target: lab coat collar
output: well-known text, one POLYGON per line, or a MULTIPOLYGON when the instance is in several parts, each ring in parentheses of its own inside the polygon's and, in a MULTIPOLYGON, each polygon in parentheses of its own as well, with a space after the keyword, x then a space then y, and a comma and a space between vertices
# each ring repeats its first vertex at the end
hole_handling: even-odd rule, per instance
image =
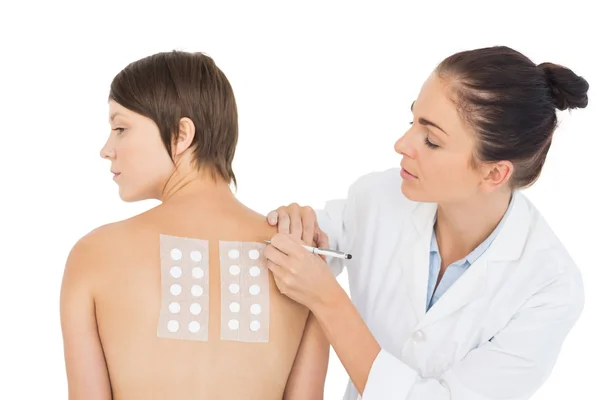
POLYGON ((403 255, 409 285, 407 289, 411 291, 411 297, 418 322, 416 330, 430 324, 450 314, 481 296, 486 292, 488 275, 488 268, 497 262, 500 269, 502 263, 518 259, 523 251, 530 225, 530 215, 528 202, 520 192, 513 192, 515 197, 513 206, 501 230, 493 242, 483 255, 479 257, 431 308, 427 313, 425 307, 427 288, 430 243, 437 206, 435 203, 418 203, 413 210, 411 216, 412 224, 409 228, 408 235, 414 235, 415 240, 413 244, 412 255, 408 248, 404 248, 409 254, 403 255))

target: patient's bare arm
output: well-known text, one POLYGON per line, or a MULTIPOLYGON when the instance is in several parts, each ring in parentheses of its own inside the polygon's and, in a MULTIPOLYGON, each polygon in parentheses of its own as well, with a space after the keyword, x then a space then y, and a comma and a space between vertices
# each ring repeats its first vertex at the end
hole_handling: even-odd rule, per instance
POLYGON ((65 268, 60 297, 60 307, 61 321, 68 386, 68 400, 108 400, 112 399, 110 383, 103 351, 99 337, 96 322, 94 300, 92 295, 90 270, 94 261, 93 252, 94 243, 92 237, 85 237, 76 244, 69 255, 65 268))
POLYGON ((284 400, 322 400, 324 395, 324 390, 325 378, 328 366, 330 345, 322 331, 318 322, 312 313, 308 317, 301 344, 294 362, 291 373, 288 379, 284 395, 284 400))

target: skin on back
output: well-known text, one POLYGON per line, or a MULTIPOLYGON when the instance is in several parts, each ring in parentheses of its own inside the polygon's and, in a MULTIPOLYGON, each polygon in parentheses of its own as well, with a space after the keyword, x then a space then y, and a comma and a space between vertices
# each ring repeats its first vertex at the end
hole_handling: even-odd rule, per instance
POLYGON ((99 155, 108 161, 121 199, 127 202, 158 199, 161 205, 127 220, 102 226, 80 239, 69 253, 61 286, 60 307, 69 400, 192 399, 322 400, 330 346, 315 318, 307 309, 280 293, 270 272, 269 343, 232 342, 220 340, 220 288, 219 241, 262 242, 276 235, 276 229, 269 226, 265 217, 240 204, 229 186, 235 181, 232 165, 237 138, 237 115, 233 92, 224 75, 210 58, 200 53, 171 52, 154 55, 129 65, 113 80, 109 105, 110 133, 99 155), (158 338, 157 333, 161 302, 160 234, 205 240, 209 242, 209 334, 206 342, 158 338))
POLYGON ((273 236, 277 229, 267 224, 265 217, 248 209, 232 198, 228 201, 215 201, 208 196, 189 195, 174 199, 134 218, 99 228, 80 241, 72 251, 65 275, 65 301, 77 301, 71 292, 75 285, 86 288, 93 302, 88 302, 87 320, 96 324, 98 337, 94 339, 93 326, 88 327, 87 338, 68 340, 81 329, 82 323, 74 320, 80 312, 85 315, 86 311, 77 311, 67 304, 63 307, 67 365, 72 393, 83 393, 78 376, 84 372, 97 376, 84 378, 94 384, 90 387, 109 388, 113 399, 227 399, 238 398, 263 400, 289 398, 307 399, 322 398, 329 346, 306 308, 279 293, 270 273, 270 337, 268 343, 251 343, 220 340, 220 279, 219 240, 260 242, 273 236), (161 301, 161 284, 159 246, 159 234, 209 240, 210 287, 209 292, 209 338, 206 342, 158 338, 156 333, 161 301), (68 357, 89 359, 70 362, 68 357), (98 349, 90 354, 89 348, 98 349))

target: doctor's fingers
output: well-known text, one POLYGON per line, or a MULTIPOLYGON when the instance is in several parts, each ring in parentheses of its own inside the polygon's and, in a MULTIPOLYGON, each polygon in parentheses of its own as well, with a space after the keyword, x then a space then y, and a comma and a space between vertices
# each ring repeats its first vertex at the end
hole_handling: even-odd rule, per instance
POLYGON ((277 225, 278 221, 278 211, 276 210, 271 210, 267 215, 267 220, 269 224, 273 226, 277 225))
POLYGON ((298 289, 299 289, 297 277, 288 271, 282 268, 278 265, 270 261, 267 261, 267 266, 273 273, 275 283, 280 293, 297 302, 304 305, 304 302, 300 300, 304 297, 298 289))
MULTIPOLYGON (((301 207, 296 203, 292 203, 287 206, 282 206, 268 213, 267 218, 268 223, 273 226, 277 225, 279 233, 289 234, 298 239, 304 239, 304 215, 308 215, 309 221, 316 221, 316 217, 311 217, 311 212, 314 213, 309 207, 301 207), (305 210, 307 208, 310 210, 305 210)), ((312 236, 315 229, 311 226, 308 231, 307 239, 311 238, 305 242, 309 245, 312 241, 312 236)))
POLYGON ((287 208, 287 212, 289 216, 290 222, 290 229, 289 234, 295 239, 302 239, 303 233, 303 220, 302 211, 303 207, 301 207, 296 203, 291 203, 287 208))
POLYGON ((273 242, 265 247, 263 254, 265 258, 266 258, 268 262, 270 261, 276 264, 282 268, 288 267, 289 256, 274 246, 273 242))
POLYGON ((270 260, 267 260, 265 266, 272 272, 273 276, 276 281, 281 281, 281 280, 286 274, 286 272, 284 268, 274 262, 270 260))
POLYGON ((284 278, 287 274, 285 270, 280 266, 273 262, 274 261, 267 260, 266 267, 272 272, 275 283, 278 289, 281 293, 285 295, 288 291, 288 289, 285 283, 284 278))
POLYGON ((312 255, 311 252, 306 249, 300 239, 295 238, 291 235, 276 233, 271 239, 270 244, 282 253, 287 256, 286 261, 286 266, 290 265, 296 261, 305 262, 308 257, 312 255))
POLYGON ((278 208, 277 213, 279 221, 278 228, 278 233, 290 234, 293 239, 300 239, 307 245, 315 245, 315 231, 318 226, 317 223, 316 213, 311 207, 305 206, 301 206, 296 203, 292 203, 287 206, 278 208))
POLYGON ((300 215, 302 227, 301 238, 304 243, 308 245, 313 246, 317 245, 317 232, 319 229, 317 222, 316 213, 311 207, 305 206, 300 208, 300 215))
POLYGON ((314 239, 316 243, 316 246, 320 248, 329 248, 329 239, 327 234, 323 231, 315 224, 315 230, 314 239))
POLYGON ((279 207, 276 211, 278 232, 280 233, 289 234, 290 232, 290 217, 285 206, 281 206, 283 207, 279 207))
POLYGON ((300 207, 297 204, 293 203, 287 206, 281 206, 275 210, 268 213, 267 218, 268 223, 273 226, 277 225, 279 233, 290 234, 293 227, 296 232, 297 237, 300 238, 300 236, 297 231, 299 230, 298 225, 298 218, 296 215, 292 228, 292 218, 294 213, 298 214, 300 213, 296 210, 300 207))

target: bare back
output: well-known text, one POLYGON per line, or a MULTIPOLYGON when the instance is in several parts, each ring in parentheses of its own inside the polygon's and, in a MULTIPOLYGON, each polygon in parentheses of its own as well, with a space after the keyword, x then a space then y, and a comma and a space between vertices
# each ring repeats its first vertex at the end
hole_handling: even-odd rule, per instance
POLYGON ((239 399, 281 400, 303 335, 309 310, 279 293, 270 273, 270 336, 267 343, 250 343, 220 340, 221 295, 219 248, 219 241, 262 242, 276 233, 276 229, 268 225, 265 218, 236 202, 228 204, 204 204, 197 198, 190 198, 160 206, 136 217, 106 227, 100 236, 99 247, 102 251, 94 265, 93 295, 99 336, 104 353, 114 399, 239 399), (161 270, 159 252, 159 234, 209 240, 209 326, 208 341, 157 338, 157 326, 161 304, 161 270))

